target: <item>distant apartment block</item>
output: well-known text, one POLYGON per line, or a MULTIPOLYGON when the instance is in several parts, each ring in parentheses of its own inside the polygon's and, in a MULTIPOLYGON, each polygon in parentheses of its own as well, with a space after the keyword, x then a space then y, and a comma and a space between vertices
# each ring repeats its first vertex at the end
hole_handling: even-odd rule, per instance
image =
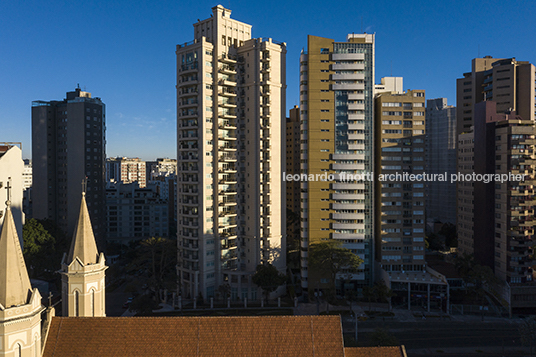
POLYGON ((286 45, 267 38, 251 38, 251 25, 232 19, 230 10, 218 5, 212 9, 212 17, 194 23, 194 41, 177 46, 177 105, 178 227, 178 272, 181 295, 188 297, 212 297, 221 284, 230 284, 232 298, 260 299, 260 291, 250 280, 257 266, 263 263, 272 263, 281 273, 286 271, 285 192, 281 177, 284 167, 285 153, 282 149, 285 127, 285 67, 286 45))
POLYGON ((146 162, 138 158, 116 157, 118 158, 106 158, 106 183, 120 183, 127 184, 137 182, 141 188, 145 187, 147 182, 146 167, 146 162))
POLYGON ((22 159, 21 143, 5 142, 0 142, 0 224, 1 226, 6 212, 7 205, 6 202, 10 200, 10 207, 17 231, 18 237, 20 238, 22 247, 22 228, 25 220, 25 216, 23 210, 23 198, 24 182, 23 178, 24 172, 24 163, 22 159))
POLYGON ((112 243, 128 244, 130 241, 156 237, 169 237, 169 209, 168 200, 161 198, 156 189, 156 185, 152 184, 142 188, 136 182, 129 184, 120 184, 110 185, 106 190, 106 210, 107 242, 112 243))
POLYGON ((72 92, 68 92, 65 99, 60 101, 32 101, 32 123, 33 217, 39 219, 52 219, 67 234, 73 232, 77 221, 80 202, 80 195, 83 181, 87 187, 86 192, 87 206, 90 214, 95 237, 99 244, 105 237, 105 212, 102 208, 105 204, 105 105, 100 98, 92 98, 90 93, 77 88, 72 92))
POLYGON ((457 134, 470 131, 475 119, 474 107, 476 103, 491 100, 497 104, 497 113, 504 113, 510 111, 515 111, 526 120, 535 120, 535 65, 525 61, 518 61, 514 58, 502 58, 496 59, 489 56, 473 59, 471 71, 463 74, 463 78, 457 79, 457 134))
POLYGON ((301 278, 302 288, 312 293, 329 287, 333 284, 329 277, 310 274, 307 257, 311 244, 334 239, 363 259, 358 272, 350 276, 350 282, 343 287, 340 278, 336 281, 338 293, 343 294, 346 288, 360 289, 373 284, 374 254, 374 181, 345 181, 342 176, 373 172, 374 166, 374 34, 349 34, 344 42, 308 35, 307 51, 302 51, 300 62, 301 173, 309 175, 334 175, 334 181, 325 180, 301 181, 301 278))
POLYGON ((536 224, 534 217, 534 207, 536 203, 536 195, 534 191, 536 162, 536 129, 534 121, 525 119, 514 112, 498 113, 496 102, 487 101, 475 105, 475 120, 474 131, 459 136, 459 169, 465 173, 485 174, 514 175, 526 175, 524 181, 510 179, 503 182, 494 180, 488 183, 479 180, 458 186, 458 209, 459 249, 460 253, 473 255, 478 263, 491 267, 500 280, 507 283, 503 290, 503 296, 514 312, 528 312, 536 310, 536 286, 533 269, 534 231, 536 224))
MULTIPOLYGON (((426 172, 430 174, 446 174, 450 178, 452 174, 456 174, 457 159, 456 152, 457 133, 456 130, 456 107, 447 105, 447 98, 438 98, 432 99, 426 101, 426 172)), ((426 190, 426 208, 427 224, 431 225, 435 222, 439 222, 444 223, 448 222, 454 224, 456 223, 456 184, 437 180, 425 182, 426 190)))
POLYGON ((147 178, 152 181, 157 180, 162 177, 166 177, 172 175, 177 175, 177 160, 175 159, 163 158, 159 158, 155 161, 147 162, 147 178))
POLYGON ((32 161, 28 159, 24 159, 23 184, 23 211, 27 219, 28 219, 33 217, 32 196, 32 182, 33 178, 32 165, 32 161))

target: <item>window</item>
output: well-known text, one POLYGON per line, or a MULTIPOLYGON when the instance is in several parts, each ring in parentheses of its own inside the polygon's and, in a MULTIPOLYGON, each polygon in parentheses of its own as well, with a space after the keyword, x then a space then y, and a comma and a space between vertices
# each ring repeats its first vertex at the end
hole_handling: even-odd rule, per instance
POLYGON ((79 315, 79 307, 80 309, 79 302, 79 292, 77 291, 75 291, 74 297, 75 301, 74 306, 75 312, 75 316, 78 317, 79 315))
POLYGON ((92 290, 91 293, 90 308, 92 315, 92 317, 95 317, 95 290, 92 290))

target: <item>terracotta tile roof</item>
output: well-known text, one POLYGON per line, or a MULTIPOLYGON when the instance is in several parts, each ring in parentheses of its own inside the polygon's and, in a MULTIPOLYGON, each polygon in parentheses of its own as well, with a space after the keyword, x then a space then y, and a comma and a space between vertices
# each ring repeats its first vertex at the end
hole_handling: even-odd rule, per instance
POLYGON ((394 346, 392 347, 360 347, 344 348, 345 357, 406 357, 406 355, 404 346, 394 346))
POLYGON ((344 357, 341 323, 339 316, 267 316, 265 317, 160 317, 110 317, 100 318, 54 317, 47 340, 43 357, 83 356, 196 356, 200 357, 235 356, 279 356, 344 357))

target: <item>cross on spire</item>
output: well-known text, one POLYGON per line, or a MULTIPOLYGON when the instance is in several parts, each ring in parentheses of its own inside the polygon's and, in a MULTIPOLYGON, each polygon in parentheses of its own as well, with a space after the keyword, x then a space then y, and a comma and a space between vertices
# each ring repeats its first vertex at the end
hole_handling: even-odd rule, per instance
POLYGON ((11 190, 12 186, 10 185, 11 179, 11 177, 8 177, 8 181, 6 186, 7 194, 6 206, 8 206, 8 208, 11 204, 10 197, 11 199, 11 190))
POLYGON ((82 194, 84 195, 86 194, 87 184, 87 177, 85 177, 82 181, 82 194))

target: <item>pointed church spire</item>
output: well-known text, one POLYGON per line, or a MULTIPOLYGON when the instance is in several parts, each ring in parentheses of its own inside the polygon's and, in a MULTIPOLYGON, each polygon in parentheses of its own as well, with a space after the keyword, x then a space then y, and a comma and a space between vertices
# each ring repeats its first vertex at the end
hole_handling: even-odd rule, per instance
POLYGON ((8 308, 12 306, 28 304, 31 292, 31 286, 30 281, 24 260, 19 240, 10 206, 9 193, 10 186, 8 182, 6 189, 8 189, 8 200, 5 202, 7 207, 3 225, 0 235, 0 303, 3 308, 8 308))
POLYGON ((67 265, 71 263, 78 257, 84 265, 93 264, 97 263, 98 259, 98 253, 89 215, 85 197, 85 193, 83 191, 78 222, 75 230, 68 257, 67 265))

